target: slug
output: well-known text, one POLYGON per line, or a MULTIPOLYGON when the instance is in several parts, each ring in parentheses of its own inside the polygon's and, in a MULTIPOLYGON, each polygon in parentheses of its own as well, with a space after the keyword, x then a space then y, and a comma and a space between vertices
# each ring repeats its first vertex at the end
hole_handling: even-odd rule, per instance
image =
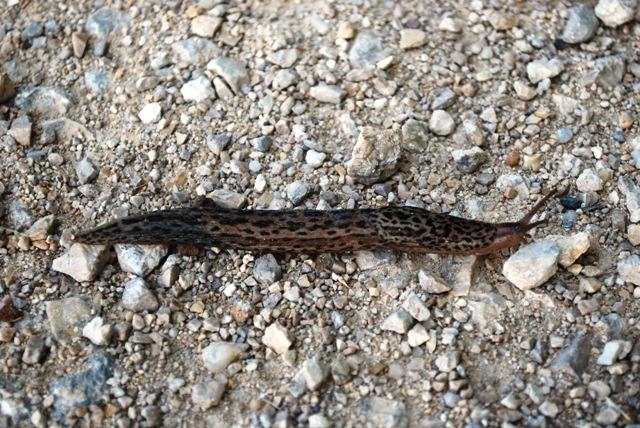
POLYGON ((219 208, 190 208, 161 210, 124 218, 81 233, 74 237, 75 242, 86 244, 172 244, 227 248, 263 252, 318 253, 386 249, 405 252, 468 255, 483 255, 516 245, 523 239, 527 232, 546 221, 530 221, 558 191, 554 188, 532 208, 520 221, 496 224, 466 219, 412 207, 391 207, 372 209, 317 211, 311 210, 278 211, 262 210, 255 211, 219 208))

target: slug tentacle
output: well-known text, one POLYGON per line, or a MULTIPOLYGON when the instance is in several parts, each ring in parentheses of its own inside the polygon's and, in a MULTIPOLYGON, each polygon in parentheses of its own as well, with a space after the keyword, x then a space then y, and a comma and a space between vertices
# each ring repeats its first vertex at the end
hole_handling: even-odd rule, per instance
POLYGON ((502 223, 496 224, 471 220, 411 207, 389 207, 377 209, 319 211, 257 211, 216 208, 188 208, 163 210, 127 217, 81 233, 74 237, 75 242, 90 244, 112 244, 123 243, 146 244, 182 244, 209 247, 222 247, 253 251, 311 253, 387 249, 409 252, 449 254, 486 254, 515 245, 523 239, 526 233, 547 220, 530 223, 532 218, 556 193, 555 189, 542 199, 518 223, 502 223))

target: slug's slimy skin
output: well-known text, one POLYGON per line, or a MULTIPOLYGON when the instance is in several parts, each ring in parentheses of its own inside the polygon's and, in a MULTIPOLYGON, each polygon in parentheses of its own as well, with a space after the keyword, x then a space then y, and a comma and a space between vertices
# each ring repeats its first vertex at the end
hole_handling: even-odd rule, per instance
POLYGON ((554 189, 535 205, 531 211, 517 223, 489 223, 471 220, 411 207, 389 207, 377 209, 319 211, 253 211, 217 208, 191 208, 163 210, 127 217, 79 234, 74 237, 75 242, 87 244, 173 244, 227 248, 263 252, 316 253, 386 249, 406 252, 469 255, 487 254, 518 244, 529 231, 545 221, 530 223, 533 216, 558 192, 554 189))

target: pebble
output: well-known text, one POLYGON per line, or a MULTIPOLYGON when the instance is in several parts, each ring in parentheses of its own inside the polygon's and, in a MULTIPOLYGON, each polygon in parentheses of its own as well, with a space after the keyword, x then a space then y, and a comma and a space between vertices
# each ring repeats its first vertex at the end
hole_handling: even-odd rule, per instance
POLYGON ((272 85, 274 89, 279 90, 284 90, 292 86, 295 86, 299 81, 299 77, 297 73, 293 70, 287 69, 280 69, 276 74, 273 80, 272 85))
POLYGON ((224 208, 237 209, 241 209, 245 207, 247 203, 247 198, 242 194, 228 190, 222 189, 216 189, 208 196, 215 204, 217 206, 224 208))
POLYGON ((266 254, 256 259, 254 263, 253 273, 253 277, 261 284, 268 286, 281 279, 282 275, 282 270, 275 257, 271 254, 266 254))
POLYGON ((364 127, 360 133, 351 154, 351 159, 346 166, 348 174, 356 181, 367 185, 371 185, 378 182, 384 181, 396 172, 401 152, 401 136, 398 132, 390 130, 380 131, 370 127, 364 127))
POLYGON ((305 360, 299 373, 299 375, 304 381, 306 386, 309 391, 315 391, 324 383, 327 378, 329 373, 329 369, 326 365, 316 358, 312 358, 305 360))
POLYGON ((191 32, 196 35, 202 37, 207 38, 211 38, 219 29, 223 22, 222 18, 214 16, 208 15, 201 15, 194 18, 191 22, 191 32))
POLYGON ((92 317, 90 300, 88 296, 77 296, 59 300, 46 302, 46 311, 51 331, 57 340, 64 343, 68 343, 78 336, 84 326, 92 317))
POLYGON ((365 68, 375 66, 378 62, 383 60, 387 55, 383 49, 383 42, 381 38, 369 32, 359 32, 354 41, 348 55, 349 60, 353 68, 365 68))
POLYGON ((599 365, 610 366, 617 362, 622 360, 632 351, 633 345, 631 342, 622 340, 613 340, 606 343, 604 349, 602 353, 598 358, 596 362, 599 365))
POLYGON ((522 100, 528 101, 536 97, 537 93, 535 89, 525 83, 521 81, 516 81, 513 85, 515 91, 518 98, 522 100))
POLYGON ((640 185, 636 185, 630 176, 621 176, 618 182, 618 187, 625 197, 626 203, 626 207, 629 212, 629 219, 631 223, 640 223, 640 185))
POLYGON ((604 183, 602 179, 594 170, 590 169, 585 169, 581 173, 576 180, 576 185, 577 189, 581 192, 597 192, 603 189, 604 183))
POLYGON ((27 146, 31 145, 32 124, 28 116, 20 116, 12 121, 11 126, 7 132, 7 134, 13 137, 20 145, 27 146))
POLYGON ((440 30, 447 31, 454 33, 459 33, 463 31, 464 25, 461 20, 450 17, 444 17, 439 21, 438 27, 440 30))
POLYGON ((571 141, 574 135, 572 130, 568 128, 561 128, 556 131, 556 135, 560 143, 565 144, 571 141))
POLYGON ((291 68, 298 60, 299 56, 299 51, 294 48, 290 49, 282 49, 268 54, 266 59, 270 62, 282 68, 287 69, 291 68))
POLYGON ((638 286, 640 286, 640 255, 635 254, 619 261, 617 265, 617 268, 621 278, 626 282, 628 282, 638 286))
POLYGON ((225 371, 230 364, 238 359, 240 355, 246 347, 234 343, 226 342, 214 342, 202 350, 202 357, 205 368, 214 374, 221 373, 225 371))
MULTIPOLYGON (((180 90, 181 93, 186 102, 191 102, 200 103, 210 99, 216 99, 216 93, 209 79, 204 76, 201 76, 184 84, 180 90)), ((152 123, 156 121, 146 122, 144 123, 152 123)))
MULTIPOLYGON (((603 426, 614 426, 617 422, 620 416, 619 411, 611 407, 607 406, 603 406, 595 417, 595 421, 599 424, 603 426)), ((630 427, 633 425, 627 425, 630 427)))
POLYGON ((397 260, 397 256, 395 252, 386 250, 373 251, 375 252, 367 251, 359 251, 355 253, 356 257, 356 264, 361 271, 367 271, 379 267, 393 264, 397 260))
POLYGON ((415 348, 420 346, 430 340, 429 334, 425 328, 422 324, 417 324, 409 330, 407 336, 407 340, 410 346, 415 348))
POLYGON ((293 343, 294 337, 287 329, 280 324, 276 322, 267 327, 262 338, 262 343, 269 348, 278 354, 283 354, 288 351, 293 343))
POLYGON ((41 363, 44 361, 46 353, 46 346, 44 338, 40 336, 31 336, 27 342, 22 356, 22 361, 26 364, 32 365, 41 363))
POLYGON ((619 55, 597 58, 593 68, 588 71, 582 78, 582 82, 586 85, 594 82, 604 88, 612 88, 621 83, 624 77, 626 68, 625 63, 625 59, 619 55))
POLYGON ((443 110, 435 110, 431 116, 429 123, 429 127, 430 131, 438 135, 443 136, 447 136, 453 133, 455 129, 455 122, 453 118, 450 114, 443 110))
POLYGON ((445 110, 450 107, 453 106, 458 98, 458 95, 450 88, 446 88, 440 92, 440 93, 433 102, 431 106, 431 110, 445 110))
POLYGON ((410 314, 406 310, 400 309, 390 315, 384 320, 380 326, 382 330, 395 332, 400 334, 404 334, 408 332, 414 321, 410 314))
POLYGON ((522 247, 512 256, 506 261, 503 267, 503 274, 510 282, 523 291, 535 288, 543 284, 557 272, 557 261, 561 252, 561 246, 552 241, 541 241, 522 247))
POLYGON ((12 228, 19 232, 24 231, 28 229, 34 224, 36 220, 35 216, 25 208, 23 203, 19 200, 15 199, 9 206, 8 220, 12 228))
POLYGON ((404 29, 400 31, 400 49, 411 49, 423 46, 428 42, 427 34, 423 31, 418 29, 404 29))
POLYGON ((78 282, 88 282, 94 280, 109 260, 109 252, 107 246, 95 245, 85 245, 76 243, 72 245, 68 252, 53 260, 52 265, 52 270, 68 275, 78 282))
POLYGON ((556 358, 551 364, 551 368, 557 371, 561 371, 573 374, 577 379, 581 379, 584 372, 588 366, 591 355, 591 342, 592 336, 588 334, 582 334, 575 337, 567 347, 560 351, 556 358))
POLYGON ((371 427, 402 428, 409 428, 409 418, 406 412, 406 405, 400 400, 395 401, 382 397, 374 396, 364 400, 362 406, 361 415, 371 427))
POLYGON ((412 151, 422 151, 428 147, 429 141, 428 125, 424 122, 413 119, 409 119, 402 125, 402 143, 404 147, 412 151))
POLYGON ((38 22, 31 22, 26 26, 22 32, 22 40, 30 40, 40 36, 44 34, 44 29, 43 25, 38 22))
POLYGON ((311 428, 331 428, 333 425, 330 420, 323 415, 321 414, 314 414, 309 416, 308 421, 308 427, 311 428))
POLYGON ((535 84, 540 82, 545 79, 550 79, 558 75, 564 71, 564 65, 556 58, 551 59, 544 59, 530 62, 526 68, 527 74, 530 81, 535 84))
POLYGON ((538 409, 542 415, 546 416, 550 418, 554 418, 560 413, 560 409, 556 403, 547 400, 540 405, 538 409))
POLYGON ((86 357, 86 364, 83 370, 73 373, 52 382, 49 386, 49 391, 53 398, 53 405, 49 414, 59 421, 69 420, 72 418, 77 418, 77 412, 81 412, 81 409, 89 407, 99 406, 105 391, 109 389, 107 381, 112 375, 114 369, 114 365, 104 353, 97 353, 86 357))
POLYGON ((95 317, 84 326, 82 332, 83 336, 87 338, 94 344, 98 346, 104 346, 108 345, 111 340, 114 330, 113 325, 104 323, 104 319, 101 317, 95 317))
POLYGON ((406 298, 403 303, 402 306, 413 318, 420 322, 426 321, 430 319, 431 315, 429 310, 425 304, 419 296, 412 291, 406 298))
POLYGON ((547 239, 555 242, 561 247, 561 252, 558 261, 559 264, 566 268, 574 263, 580 256, 588 251, 590 247, 590 240, 587 232, 581 232, 568 236, 548 236, 547 239))
POLYGON ((57 86, 42 87, 37 86, 22 90, 18 93, 15 99, 15 106, 28 113, 32 113, 46 117, 63 115, 67 114, 73 103, 73 97, 63 89, 57 86))
POLYGON ((568 14, 569 16, 562 35, 562 40, 571 44, 577 44, 589 41, 594 37, 599 26, 599 22, 593 10, 584 5, 579 5, 569 9, 568 14))
POLYGON ((221 401, 227 386, 228 381, 227 377, 221 374, 218 374, 212 379, 197 384, 192 387, 191 394, 192 403, 197 406, 202 410, 206 410, 218 405, 221 401))
POLYGON ((457 168, 462 174, 472 174, 483 164, 487 162, 489 158, 486 152, 478 147, 472 147, 474 148, 463 150, 453 150, 451 153, 457 168))
POLYGON ((629 242, 634 246, 640 246, 640 225, 629 225, 627 233, 628 235, 629 242))
POLYGON ((312 190, 311 184, 306 181, 302 180, 298 180, 291 183, 287 186, 287 196, 288 198, 294 206, 297 206, 309 196, 312 190))
POLYGON ((75 168, 77 177, 80 184, 85 184, 93 182, 98 176, 100 171, 90 158, 85 157, 81 161, 77 163, 75 168))
POLYGON ((447 292, 451 290, 451 286, 448 285, 445 280, 438 275, 421 270, 418 273, 418 278, 420 286, 425 292, 432 294, 439 294, 447 292))
POLYGON ((82 32, 73 32, 72 35, 72 44, 74 55, 78 58, 82 58, 85 52, 88 40, 89 34, 82 32))
POLYGON ((145 312, 143 311, 154 312, 160 307, 159 302, 157 298, 149 288, 143 278, 135 277, 130 280, 126 283, 122 298, 123 305, 129 310, 135 312, 145 312))
POLYGON ((168 245, 147 245, 125 244, 118 244, 114 245, 121 271, 128 272, 141 277, 145 277, 155 269, 166 256, 168 252, 168 245))
POLYGON ((128 12, 106 6, 105 6, 88 15, 85 25, 84 30, 89 34, 106 38, 110 33, 128 26, 131 18, 128 12))
POLYGON ((344 99, 346 95, 346 91, 338 86, 332 85, 328 85, 324 83, 320 83, 310 89, 309 95, 313 98, 320 102, 327 103, 339 104, 344 99))
POLYGON ((337 34, 337 37, 347 40, 351 39, 355 36, 356 32, 356 30, 355 26, 352 22, 348 21, 343 21, 338 27, 337 34))
POLYGON ((84 74, 85 83, 93 93, 98 94, 104 94, 108 91, 111 86, 111 81, 105 72, 98 70, 87 70, 84 74))
POLYGON ((322 166, 327 156, 325 153, 314 151, 316 150, 310 150, 306 152, 305 161, 309 166, 313 168, 317 168, 322 166))
POLYGON ((171 46, 176 62, 183 62, 198 68, 208 65, 211 59, 219 56, 222 50, 213 42, 207 39, 198 37, 193 37, 188 39, 179 41, 172 44, 171 46))
POLYGON ((207 69, 211 70, 220 76, 229 86, 233 92, 237 95, 241 93, 244 86, 249 84, 249 77, 245 65, 241 62, 229 57, 219 57, 210 61, 207 65, 207 69))
POLYGON ((252 140, 252 144, 254 148, 260 151, 265 153, 269 151, 272 145, 273 139, 270 137, 266 136, 262 136, 256 138, 252 140))
POLYGON ((143 124, 151 124, 156 123, 161 119, 162 109, 160 103, 156 102, 152 102, 154 103, 149 103, 144 106, 138 115, 139 118, 143 124))
POLYGON ((10 78, 5 74, 0 74, 0 104, 4 104, 15 96, 16 92, 13 84, 10 78))
POLYGON ((606 26, 614 28, 630 21, 634 18, 635 9, 637 8, 637 0, 599 0, 595 8, 595 14, 606 26))
POLYGON ((436 358, 435 363, 439 371, 446 373, 453 371, 458 366, 460 356, 459 352, 455 351, 450 351, 443 354, 436 358))

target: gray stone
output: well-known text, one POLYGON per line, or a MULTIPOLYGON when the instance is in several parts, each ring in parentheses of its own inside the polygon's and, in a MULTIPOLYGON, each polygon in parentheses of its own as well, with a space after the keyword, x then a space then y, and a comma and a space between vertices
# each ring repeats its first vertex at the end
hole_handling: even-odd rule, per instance
POLYGON ((338 104, 344 99, 346 95, 346 91, 341 88, 337 86, 321 83, 316 86, 312 87, 309 92, 310 96, 320 102, 338 104))
POLYGON ((311 184, 306 181, 301 180, 297 180, 287 186, 287 196, 294 206, 298 205, 311 193, 312 189, 311 184))
POLYGON ((22 356, 22 361, 26 364, 32 365, 41 363, 44 359, 46 354, 46 347, 44 338, 40 336, 31 336, 27 342, 22 356))
POLYGON ((457 168, 462 174, 472 174, 483 164, 488 161, 489 158, 486 152, 478 147, 472 147, 474 148, 463 150, 453 150, 451 153, 457 168))
POLYGON ((13 229, 19 232, 24 231, 28 229, 33 225, 36 220, 35 216, 31 212, 25 208, 24 204, 19 200, 16 199, 10 203, 9 208, 8 217, 9 223, 13 229))
POLYGON ((411 316, 406 310, 400 309, 387 317, 382 323, 380 327, 383 330, 388 331, 392 331, 400 334, 404 334, 408 332, 413 323, 413 320, 411 316))
POLYGON ((380 250, 376 251, 360 251, 356 252, 356 263, 361 271, 367 271, 379 267, 395 263, 397 259, 397 255, 395 252, 387 250, 380 250))
POLYGON ((109 252, 107 246, 99 245, 87 245, 75 243, 71 246, 68 252, 53 260, 52 265, 52 269, 56 271, 70 276, 75 280, 79 282, 87 282, 95 279, 109 259, 109 252))
POLYGON ((125 244, 115 244, 115 248, 119 264, 121 268, 124 272, 128 272, 143 277, 149 274, 159 265, 161 261, 168 253, 168 246, 164 245, 147 245, 125 244))
POLYGON ((220 55, 221 49, 213 42, 207 39, 197 37, 193 37, 186 40, 176 42, 171 45, 173 53, 177 60, 190 64, 196 67, 204 67, 211 59, 220 55))
POLYGON ((54 418, 60 421, 68 420, 72 418, 77 418, 77 412, 79 408, 86 408, 100 405, 98 404, 103 398, 104 391, 110 387, 106 383, 113 373, 113 364, 105 354, 100 353, 88 356, 85 369, 79 372, 71 374, 65 377, 55 381, 50 384, 49 390, 54 399, 53 402, 52 414, 54 418))
POLYGON ((520 249, 504 263, 503 273, 506 278, 517 287, 522 290, 529 290, 537 287, 543 284, 557 272, 557 261, 561 252, 561 248, 556 242, 550 241, 543 241, 528 245, 520 249))
POLYGON ((314 151, 316 150, 310 150, 306 152, 305 161, 310 167, 315 168, 322 166, 327 156, 325 153, 314 151))
POLYGON ((580 192, 597 192, 603 189, 604 185, 604 182, 600 176, 592 169, 584 169, 576 180, 576 186, 580 192))
POLYGON ((578 335, 571 341, 570 345, 561 351, 551 365, 552 369, 569 373, 575 375, 577 379, 582 379, 582 375, 588 365, 591 354, 591 335, 578 335))
POLYGON ((416 324, 412 329, 408 331, 407 338, 408 343, 412 347, 417 347, 422 345, 430 340, 430 335, 422 324, 416 324))
POLYGON ((209 196, 215 203, 216 205, 224 208, 241 209, 245 207, 247 202, 246 196, 242 194, 228 190, 222 189, 215 189, 209 196))
POLYGON ((446 88, 440 92, 440 93, 433 102, 431 106, 431 110, 445 110, 450 107, 455 103, 459 96, 450 88, 446 88))
POLYGON ((156 88, 160 82, 160 78, 156 76, 146 76, 138 79, 135 83, 136 90, 142 92, 156 88))
POLYGON ((432 114, 429 123, 429 129, 434 133, 441 136, 447 136, 453 133, 455 129, 455 122, 452 116, 447 112, 443 110, 435 110, 432 114))
POLYGON ((404 147, 414 151, 421 151, 427 148, 429 144, 428 141, 429 140, 428 125, 424 122, 413 119, 409 119, 402 125, 402 143, 404 147))
POLYGON ((595 35, 599 25, 599 22, 593 10, 583 5, 580 5, 570 8, 568 12, 569 16, 562 35, 562 39, 567 43, 576 44, 589 41, 595 35))
POLYGON ((201 76, 184 84, 180 90, 181 93, 185 101, 198 103, 203 102, 209 99, 216 99, 216 93, 209 79, 205 76, 201 76))
POLYGON ((423 322, 429 320, 431 316, 430 311, 420 297, 416 293, 412 292, 406 297, 402 305, 402 306, 413 318, 420 322, 423 322))
POLYGON ((363 128, 353 149, 351 159, 346 165, 348 174, 356 181, 368 185, 383 181, 393 175, 397 169, 401 151, 401 135, 396 131, 389 130, 379 131, 370 127, 363 128))
POLYGON ((271 137, 266 136, 262 136, 256 138, 252 140, 252 144, 254 148, 262 152, 267 152, 270 150, 273 141, 271 137))
POLYGON ((51 232, 55 219, 54 215, 48 215, 38 220, 34 223, 31 226, 25 233, 31 241, 38 241, 46 239, 51 232))
POLYGON ((273 80, 272 85, 274 89, 279 90, 283 90, 291 86, 295 86, 299 81, 299 77, 297 73, 293 70, 289 69, 282 69, 277 72, 273 80))
POLYGON ((625 197, 626 201, 625 205, 629 213, 629 219, 631 223, 640 223, 640 185, 634 183, 631 177, 627 175, 628 176, 621 176, 618 181, 618 187, 619 189, 625 197))
POLYGON ((439 294, 447 292, 451 290, 451 286, 442 278, 438 275, 431 272, 420 270, 418 273, 418 280, 420 285, 422 289, 428 293, 435 294, 439 294))
POLYGON ((219 134, 215 135, 209 135, 207 138, 207 146, 215 155, 219 156, 229 143, 231 139, 230 135, 224 134, 219 134))
POLYGON ((127 12, 106 6, 105 6, 90 14, 88 17, 84 28, 87 33, 105 38, 112 32, 124 27, 128 25, 130 21, 130 16, 127 12))
POLYGON ((267 55, 267 61, 286 69, 291 68, 297 61, 299 57, 299 53, 297 49, 291 48, 293 49, 282 49, 275 52, 272 52, 267 55))
POLYGON ((536 90, 522 81, 516 81, 513 85, 515 91, 519 99, 527 101, 533 99, 537 94, 536 90))
POLYGON ((84 73, 85 82, 91 91, 97 94, 105 94, 111 86, 111 81, 105 72, 98 70, 89 70, 84 73))
POLYGON ((634 17, 635 10, 638 4, 636 0, 599 0, 595 8, 595 15, 602 20, 605 25, 609 27, 616 27, 631 21, 634 17))
POLYGON ((380 397, 363 398, 361 413, 362 417, 368 422, 369 426, 375 427, 396 428, 409 428, 409 418, 406 412, 406 405, 400 400, 395 401, 380 397))
POLYGON ((127 282, 122 296, 124 307, 134 312, 141 312, 145 311, 154 312, 159 308, 159 303, 157 298, 148 287, 146 282, 142 278, 136 277, 127 282))
POLYGON ((156 123, 161 119, 162 109, 160 103, 156 102, 152 102, 154 103, 149 103, 144 106, 138 115, 139 118, 143 124, 151 124, 156 123))
POLYGON ((460 356, 459 352, 447 352, 437 358, 436 359, 435 363, 439 371, 447 373, 452 371, 458 366, 460 356))
POLYGON ((617 55, 597 59, 594 67, 585 74, 582 78, 582 83, 586 85, 594 82, 607 90, 621 83, 624 77, 626 67, 624 57, 617 55))
POLYGON ((99 169, 94 164, 92 160, 86 157, 77 164, 75 168, 77 177, 80 184, 86 184, 94 181, 98 177, 99 173, 99 169))
POLYGON ((602 353, 598 358, 596 362, 599 365, 611 366, 615 363, 624 359, 631 351, 633 347, 632 342, 621 340, 613 340, 606 343, 604 349, 602 353))
POLYGON ((328 378, 329 370, 327 366, 316 358, 310 358, 305 361, 299 374, 302 379, 304 379, 307 388, 311 391, 317 390, 324 382, 328 378))
POLYGON ((551 401, 548 400, 544 402, 538 408, 541 414, 545 416, 550 418, 554 418, 559 414, 560 410, 557 404, 551 401))
POLYGON ((545 79, 550 79, 558 75, 564 70, 564 66, 560 60, 556 58, 551 59, 544 59, 530 62, 526 68, 528 77, 533 84, 537 83, 545 79))
POLYGON ((560 143, 565 144, 571 141, 573 137, 573 131, 569 128, 561 128, 556 131, 556 135, 560 143))
POLYGON ((236 95, 240 94, 243 86, 249 84, 249 77, 245 65, 241 62, 231 58, 225 57, 219 57, 210 61, 207 65, 207 69, 214 71, 217 74, 224 79, 236 95))
POLYGON ((40 36, 44 34, 44 29, 42 25, 38 22, 29 22, 22 32, 22 40, 30 40, 40 36))
POLYGON ((634 254, 624 259, 619 261, 617 267, 618 272, 623 280, 630 283, 640 286, 640 256, 634 254))
POLYGON ((561 253, 558 260, 558 263, 565 267, 572 265, 576 260, 590 248, 590 240, 587 232, 581 232, 568 236, 548 236, 546 240, 551 240, 557 242, 561 248, 561 253))
POLYGON ((239 345, 234 343, 224 342, 215 342, 203 349, 202 354, 203 362, 206 369, 215 374, 223 372, 232 362, 236 361, 242 352, 246 349, 246 345, 239 345))
POLYGON ((105 324, 103 317, 95 317, 89 322, 84 326, 82 332, 84 337, 88 338, 93 344, 100 346, 104 346, 108 345, 111 340, 113 334, 114 328, 112 324, 105 324))
POLYGON ((84 326, 91 318, 91 301, 89 296, 76 296, 60 300, 46 302, 46 310, 50 328, 52 333, 57 340, 67 344, 73 339, 78 337, 84 326))
POLYGON ((383 49, 383 42, 381 38, 366 32, 360 32, 356 37, 348 54, 349 60, 352 66, 355 67, 363 68, 375 66, 375 64, 383 59, 387 56, 383 49))
POLYGON ((218 374, 213 379, 197 384, 192 388, 191 397, 193 403, 204 411, 219 404, 226 389, 228 379, 223 374, 218 374))
POLYGON ((7 134, 11 136, 20 144, 25 146, 29 146, 31 142, 32 124, 28 116, 20 116, 12 121, 11 126, 7 132, 7 134))
MULTIPOLYGON (((616 409, 609 406, 603 406, 598 412, 595 417, 595 421, 602 426, 615 426, 617 422, 620 417, 620 412, 616 409)), ((636 425, 627 425, 627 427, 638 426, 636 425)))
POLYGON ((253 271, 254 278, 260 283, 268 286, 279 280, 282 276, 282 271, 280 266, 275 258, 272 254, 267 254, 255 260, 253 271))
POLYGON ((262 343, 269 348, 278 354, 283 354, 288 351, 292 344, 295 337, 283 326, 276 322, 267 327, 262 338, 262 343))
POLYGON ((160 408, 157 406, 150 405, 152 406, 146 406, 141 410, 141 414, 145 420, 146 426, 151 427, 157 427, 162 426, 163 418, 163 414, 160 408))

